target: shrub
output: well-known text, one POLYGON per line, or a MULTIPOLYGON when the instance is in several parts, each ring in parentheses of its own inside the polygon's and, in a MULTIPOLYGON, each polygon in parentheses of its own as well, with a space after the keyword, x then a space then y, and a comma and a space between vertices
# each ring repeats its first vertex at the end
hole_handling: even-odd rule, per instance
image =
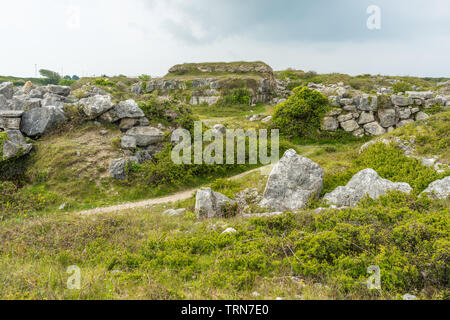
POLYGON ((96 79, 94 82, 95 85, 100 86, 115 87, 116 85, 116 83, 102 78, 100 79, 96 79))
POLYGON ((227 92, 225 94, 217 103, 218 106, 222 106, 227 107, 225 106, 244 105, 249 105, 251 100, 250 90, 246 89, 240 88, 238 89, 234 89, 230 90, 227 92))
POLYGON ((404 81, 398 81, 400 82, 396 82, 392 87, 395 93, 410 91, 412 91, 412 88, 410 84, 404 81))
POLYGON ((328 99, 320 93, 309 89, 305 87, 299 87, 294 89, 294 93, 286 102, 282 103, 276 107, 273 122, 274 126, 280 129, 280 131, 288 136, 295 137, 306 137, 315 135, 320 131, 321 119, 328 109, 328 99))

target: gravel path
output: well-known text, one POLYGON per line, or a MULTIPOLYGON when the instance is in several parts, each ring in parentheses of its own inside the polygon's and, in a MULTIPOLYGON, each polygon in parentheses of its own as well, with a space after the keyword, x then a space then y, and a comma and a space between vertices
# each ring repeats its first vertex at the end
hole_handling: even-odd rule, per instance
MULTIPOLYGON (((190 198, 199 188, 189 190, 180 192, 175 194, 159 198, 150 199, 137 202, 132 202, 108 207, 104 207, 78 212, 76 214, 85 216, 88 215, 92 215, 115 212, 133 209, 144 208, 159 204, 172 203, 185 200, 190 198)), ((263 167, 248 171, 228 179, 232 180, 236 180, 246 176, 254 172, 260 171, 266 174, 270 171, 271 165, 263 167)))

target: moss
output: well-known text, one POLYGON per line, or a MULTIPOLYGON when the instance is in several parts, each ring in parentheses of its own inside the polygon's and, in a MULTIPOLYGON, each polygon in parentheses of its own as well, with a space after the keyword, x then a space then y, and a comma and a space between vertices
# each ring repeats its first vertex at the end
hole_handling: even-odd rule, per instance
POLYGON ((5 132, 0 132, 0 161, 3 161, 3 147, 4 143, 8 138, 7 133, 5 132))

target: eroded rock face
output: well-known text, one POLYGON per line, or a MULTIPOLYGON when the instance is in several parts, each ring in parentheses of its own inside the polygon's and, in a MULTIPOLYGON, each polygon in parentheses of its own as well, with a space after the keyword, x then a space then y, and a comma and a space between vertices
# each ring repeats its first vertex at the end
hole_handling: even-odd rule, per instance
POLYGON ((140 147, 145 147, 159 143, 164 141, 164 133, 160 130, 156 128, 152 127, 134 127, 126 132, 126 135, 136 138, 136 145, 140 147))
POLYGON ((111 122, 115 122, 121 119, 127 118, 131 118, 133 119, 145 117, 145 115, 138 105, 134 100, 130 99, 131 100, 122 101, 118 103, 115 107, 108 111, 108 112, 111 116, 111 122))
POLYGON ((32 144, 27 144, 22 134, 19 130, 7 130, 5 132, 8 138, 4 142, 2 148, 3 160, 7 160, 27 154, 32 150, 32 144))
POLYGON ((122 158, 120 159, 116 159, 112 161, 110 165, 109 172, 111 177, 118 180, 122 180, 122 181, 127 179, 127 173, 126 171, 129 160, 127 159, 122 158))
POLYGON ((265 208, 269 208, 275 211, 290 211, 305 208, 311 198, 317 198, 320 194, 323 188, 323 181, 324 171, 319 165, 308 159, 300 156, 293 149, 286 151, 283 157, 275 166, 270 174, 267 186, 262 200, 260 206, 265 208))
POLYGON ((379 196, 384 195, 389 191, 395 191, 395 190, 409 194, 413 190, 408 183, 395 183, 385 179, 383 179, 372 169, 365 169, 355 175, 347 185, 338 187, 332 192, 325 195, 324 200, 328 201, 328 203, 341 207, 348 206, 356 206, 358 202, 366 196, 368 196, 373 199, 377 199, 379 196))
POLYGON ((26 136, 33 137, 41 135, 50 130, 54 128, 64 121, 65 121, 66 117, 62 109, 52 106, 47 106, 45 107, 32 109, 24 112, 22 118, 20 128, 21 132, 25 134, 26 136))
POLYGON ((7 99, 12 99, 12 98, 14 94, 14 87, 12 82, 2 82, 4 83, 0 83, 0 94, 4 96, 7 99))
POLYGON ((385 128, 387 128, 395 125, 396 123, 396 113, 395 109, 383 109, 378 111, 378 115, 380 120, 380 125, 385 128))
POLYGON ((64 86, 53 85, 49 85, 47 88, 48 91, 54 94, 66 97, 70 95, 71 89, 70 91, 70 87, 64 86))
POLYGON ((364 128, 367 133, 374 136, 378 136, 383 134, 387 131, 377 122, 373 122, 364 125, 364 128))
POLYGON ((83 106, 83 111, 90 119, 94 119, 106 112, 114 107, 112 100, 110 95, 96 95, 85 99, 80 100, 80 102, 83 106))
POLYGON ((420 195, 425 195, 432 199, 438 200, 445 199, 449 197, 450 197, 450 176, 448 176, 441 180, 438 180, 430 184, 427 189, 423 191, 424 192, 420 195))
POLYGON ((204 218, 213 218, 222 217, 224 214, 224 209, 227 205, 236 203, 232 200, 220 193, 216 192, 209 188, 205 188, 198 191, 196 197, 195 211, 199 219, 204 218))

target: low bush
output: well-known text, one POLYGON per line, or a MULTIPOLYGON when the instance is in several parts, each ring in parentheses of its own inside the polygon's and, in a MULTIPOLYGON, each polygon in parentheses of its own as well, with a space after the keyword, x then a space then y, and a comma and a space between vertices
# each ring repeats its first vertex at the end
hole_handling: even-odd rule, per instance
POLYGON ((277 128, 279 128, 282 133, 290 137, 308 137, 320 135, 320 130, 321 120, 329 107, 327 98, 319 92, 311 90, 305 87, 299 87, 294 89, 294 94, 285 102, 280 104, 276 107, 273 119, 273 125, 277 128))

